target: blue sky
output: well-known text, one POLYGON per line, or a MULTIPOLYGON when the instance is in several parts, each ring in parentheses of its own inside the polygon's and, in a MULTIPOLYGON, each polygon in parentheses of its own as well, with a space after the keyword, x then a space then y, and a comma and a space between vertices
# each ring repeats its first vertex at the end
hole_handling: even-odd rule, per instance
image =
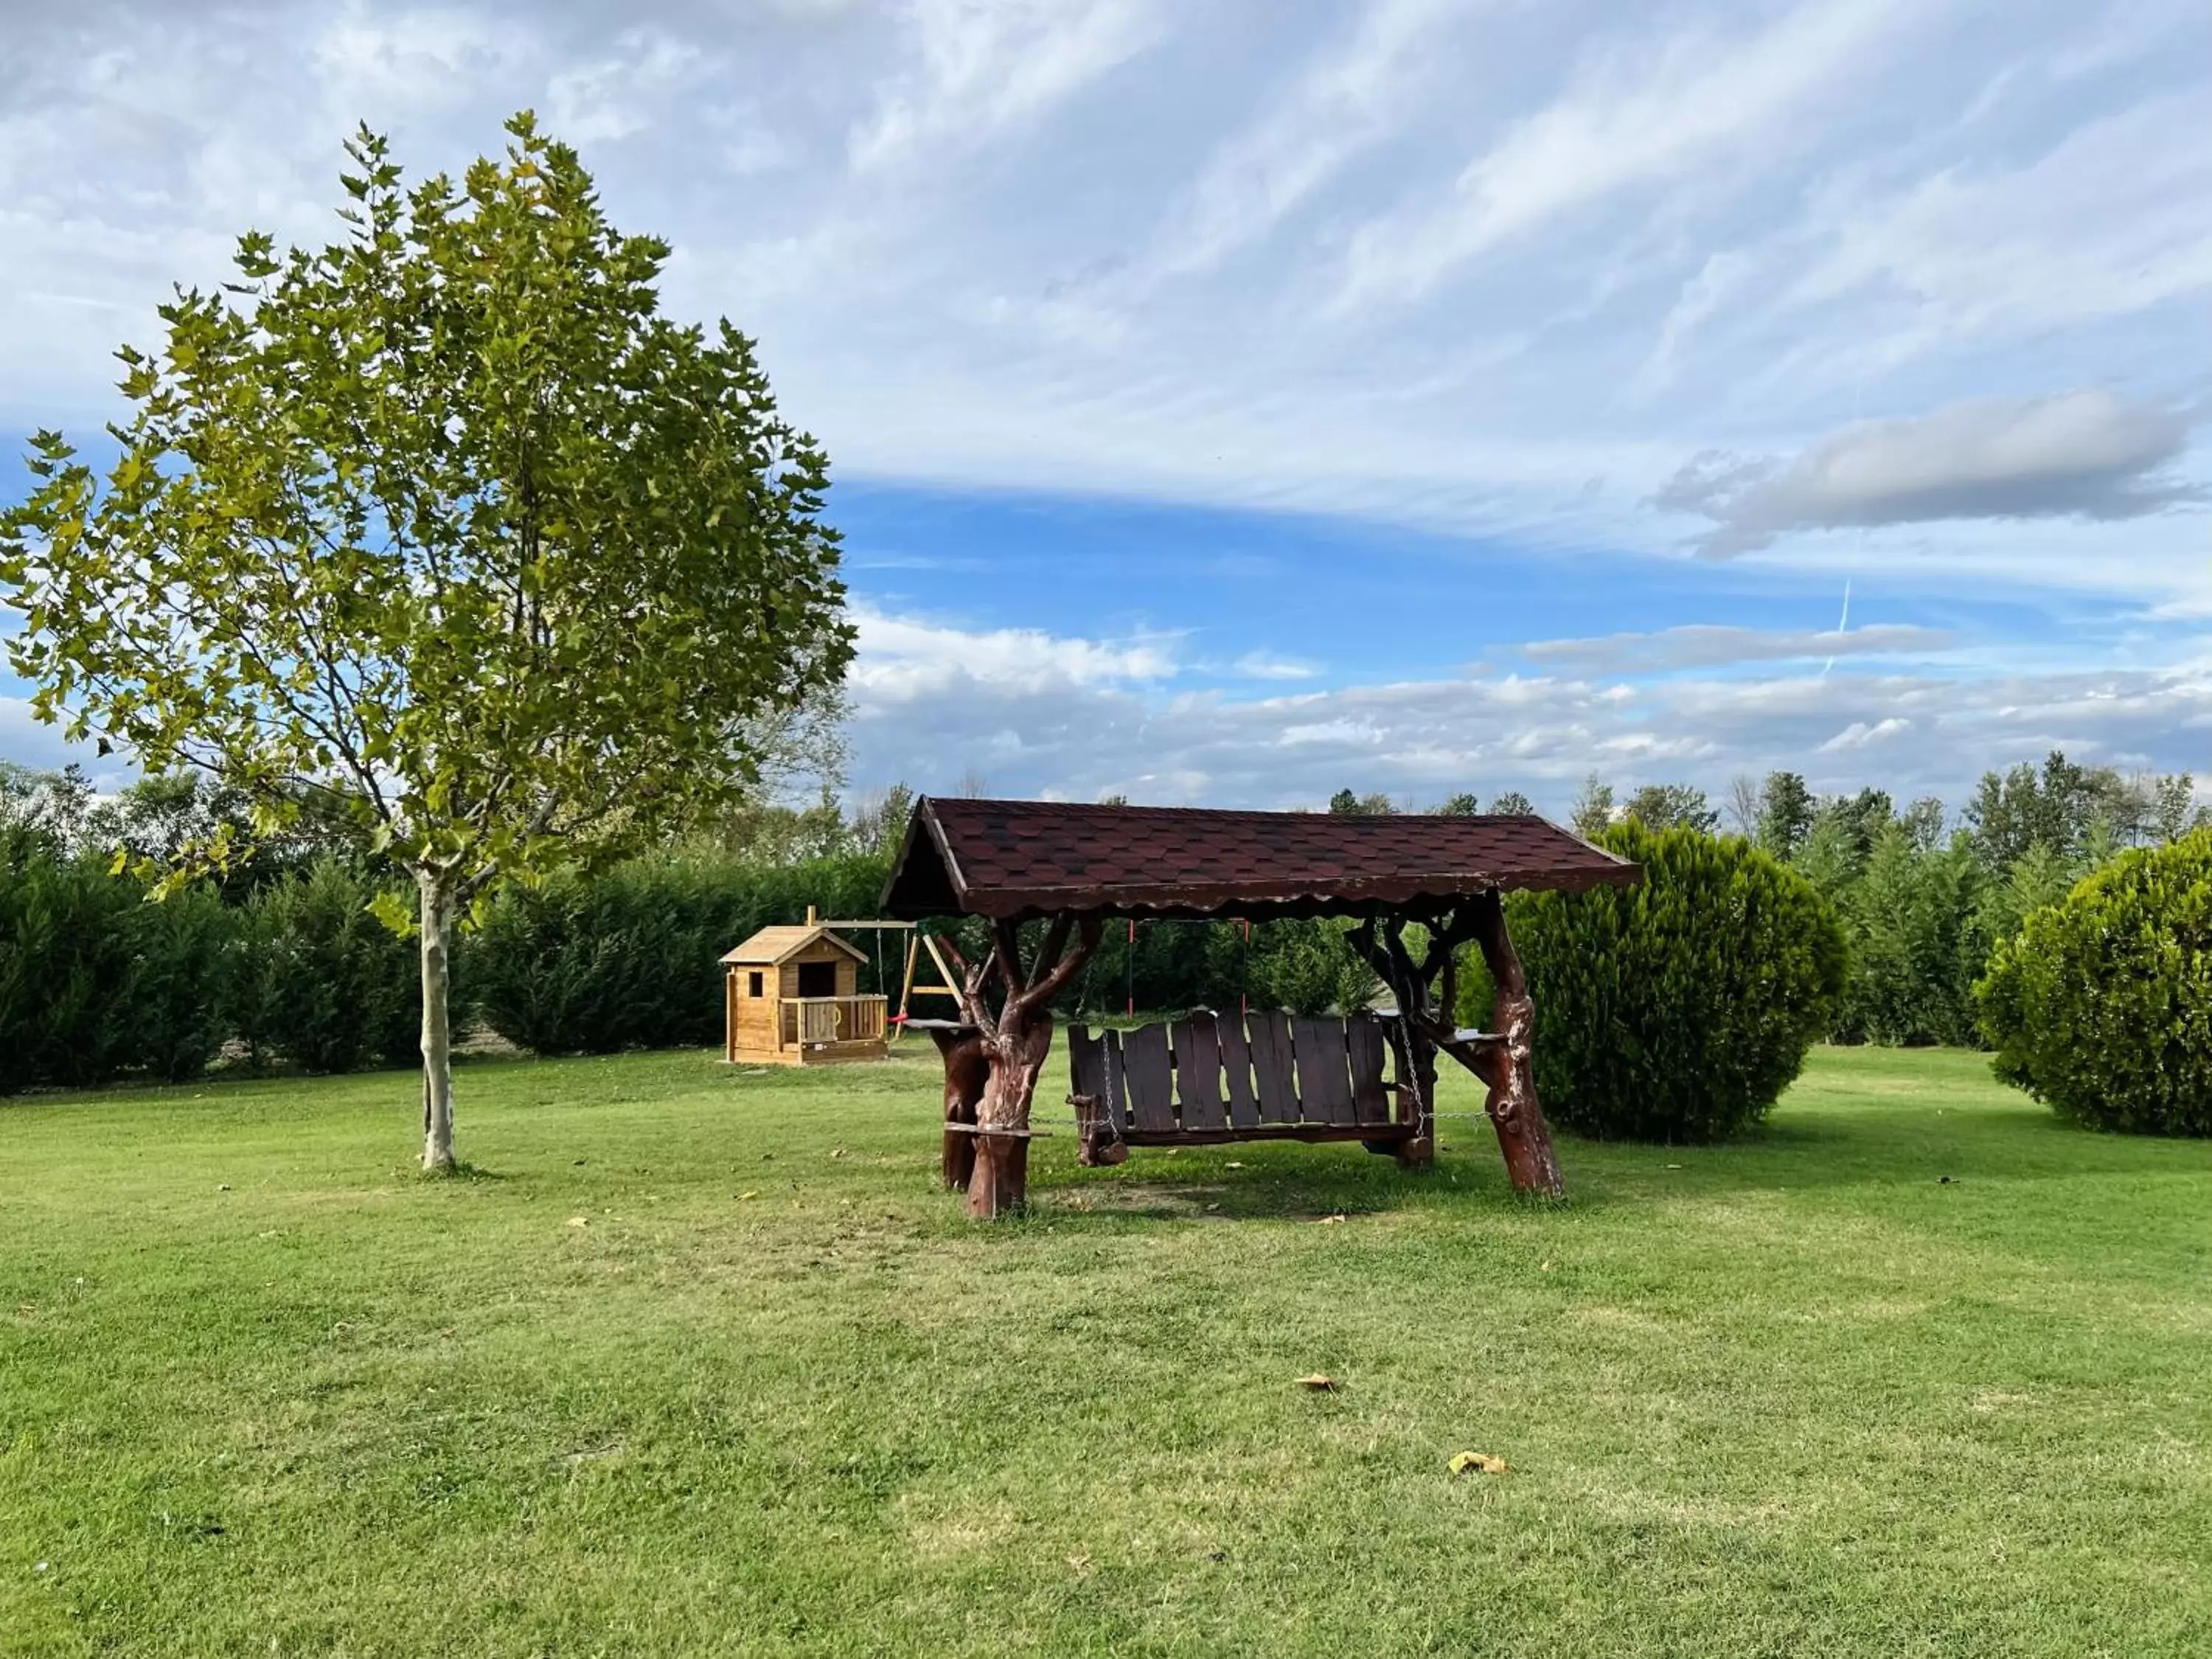
MULTIPOLYGON (((670 309, 730 316, 758 338, 783 404, 829 446, 860 624, 851 781, 1226 804, 1311 804, 1343 784, 1420 799, 1520 787, 1558 811, 1585 774, 1705 785, 1786 764, 1833 788, 1868 781, 1958 798, 1981 769, 2064 748, 2117 764, 2210 771, 2212 528, 2212 13, 2197 0, 2083 6, 2031 0, 1697 0, 1663 5, 1430 0, 1170 5, 1164 0, 641 0, 629 5, 87 3, 11 8, 0 88, 0 443, 43 423, 88 428, 112 412, 111 349, 143 338, 168 283, 218 281, 237 230, 326 239, 343 135, 366 118, 416 171, 459 167, 522 105, 580 146, 618 222, 671 239, 670 309)), ((0 755, 51 763, 62 750, 0 684, 0 755)))

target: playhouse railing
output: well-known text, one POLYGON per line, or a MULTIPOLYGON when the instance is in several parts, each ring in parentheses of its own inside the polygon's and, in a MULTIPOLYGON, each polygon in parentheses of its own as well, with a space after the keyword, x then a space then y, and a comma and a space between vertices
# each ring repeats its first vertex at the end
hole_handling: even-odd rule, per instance
POLYGON ((781 1044, 790 1046, 836 1042, 881 1042, 887 1030, 887 999, 880 995, 777 999, 777 1026, 781 1044))

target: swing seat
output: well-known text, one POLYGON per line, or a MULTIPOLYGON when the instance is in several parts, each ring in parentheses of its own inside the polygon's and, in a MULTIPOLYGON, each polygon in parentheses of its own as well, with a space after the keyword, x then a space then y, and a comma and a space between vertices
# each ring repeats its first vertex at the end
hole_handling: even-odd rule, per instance
POLYGON ((1419 1094, 1402 1079, 1386 1078, 1386 1063, 1400 1048, 1385 1018, 1364 1011, 1347 1018, 1297 1018, 1279 1013, 1224 1018, 1203 1012, 1174 1022, 1094 1034, 1082 1024, 1068 1028, 1072 1089, 1068 1102, 1077 1114, 1079 1163, 1119 1164, 1130 1146, 1171 1146, 1254 1140, 1361 1141, 1372 1152, 1392 1153, 1407 1166, 1431 1161, 1434 1143, 1430 1125, 1419 1118, 1419 1094))

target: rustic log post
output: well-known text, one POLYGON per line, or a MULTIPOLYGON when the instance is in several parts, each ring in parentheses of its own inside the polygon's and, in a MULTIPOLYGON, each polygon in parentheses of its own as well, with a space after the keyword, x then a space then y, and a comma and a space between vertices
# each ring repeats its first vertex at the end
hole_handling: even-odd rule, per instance
POLYGON ((1079 943, 1067 949, 1073 918, 1065 914, 1055 917, 1033 963, 1024 968, 1017 927, 1008 921, 994 924, 994 947, 981 965, 963 971, 960 999, 967 1023, 976 1028, 988 1072, 976 1112, 968 1208, 971 1216, 988 1219, 1025 1206, 1030 1133, 1029 1115, 1037 1081, 1049 1051, 1053 1027, 1050 1003, 1097 950, 1101 926, 1095 917, 1084 920, 1079 943), (994 976, 1005 987, 1003 1000, 994 1012, 986 994, 994 976))
POLYGON ((1556 1199, 1564 1196, 1564 1183, 1538 1097, 1533 1071, 1534 1011, 1523 970, 1509 935, 1501 896, 1493 891, 1474 901, 1471 922, 1496 988, 1492 1019, 1500 1042, 1489 1056, 1487 1112, 1495 1128, 1511 1182, 1517 1190, 1556 1199))
POLYGON ((972 1177, 976 1138, 973 1131, 989 1070, 980 1033, 972 1030, 933 1029, 930 1033, 942 1059, 945 1074, 945 1123, 941 1170, 944 1185, 949 1189, 965 1189, 972 1177))

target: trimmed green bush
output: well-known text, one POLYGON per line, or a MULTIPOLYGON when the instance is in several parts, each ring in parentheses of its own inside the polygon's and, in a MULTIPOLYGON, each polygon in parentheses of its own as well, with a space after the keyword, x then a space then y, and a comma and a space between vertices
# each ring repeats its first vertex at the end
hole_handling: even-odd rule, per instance
MULTIPOLYGON (((245 907, 245 957, 239 1022, 241 1034, 258 1058, 278 1056, 311 1073, 343 1073, 380 1066, 405 1066, 418 1062, 421 999, 418 944, 396 934, 368 909, 383 885, 346 860, 325 854, 301 872, 264 885, 245 907)), ((453 1006, 457 1021, 466 1018, 457 977, 453 1006)))
MULTIPOLYGON (((1592 1138, 1680 1143, 1719 1140, 1759 1121, 1800 1070, 1808 1048, 1824 1028, 1845 979, 1845 944, 1834 912, 1807 880, 1740 837, 1717 838, 1688 828, 1655 832, 1629 822, 1602 831, 1600 844, 1644 866, 1644 884, 1577 895, 1521 893, 1508 898, 1508 921, 1536 1006, 1535 1073, 1541 1104, 1553 1121, 1592 1138)), ((1486 1026, 1491 1019, 1487 975, 1465 972, 1460 1018, 1486 1026)))
MULTIPOLYGON (((763 926, 801 921, 811 902, 826 917, 872 915, 887 873, 887 860, 870 856, 826 859, 785 866, 760 866, 712 856, 653 856, 627 862, 597 875, 562 875, 536 889, 503 891, 480 931, 465 942, 460 960, 483 1020, 507 1040, 539 1053, 555 1054, 719 1043, 723 1025, 720 955, 763 926)), ((896 996, 903 947, 883 948, 890 994, 896 996)), ((860 977, 863 992, 876 990, 872 958, 860 977)))
POLYGON ((2212 1134, 2212 830, 2199 830, 2161 848, 2134 850, 2077 884, 2063 902, 2030 913, 2016 936, 1998 945, 1976 994, 1996 1074, 2082 1125, 2116 1132, 2199 1136, 2212 1134))

